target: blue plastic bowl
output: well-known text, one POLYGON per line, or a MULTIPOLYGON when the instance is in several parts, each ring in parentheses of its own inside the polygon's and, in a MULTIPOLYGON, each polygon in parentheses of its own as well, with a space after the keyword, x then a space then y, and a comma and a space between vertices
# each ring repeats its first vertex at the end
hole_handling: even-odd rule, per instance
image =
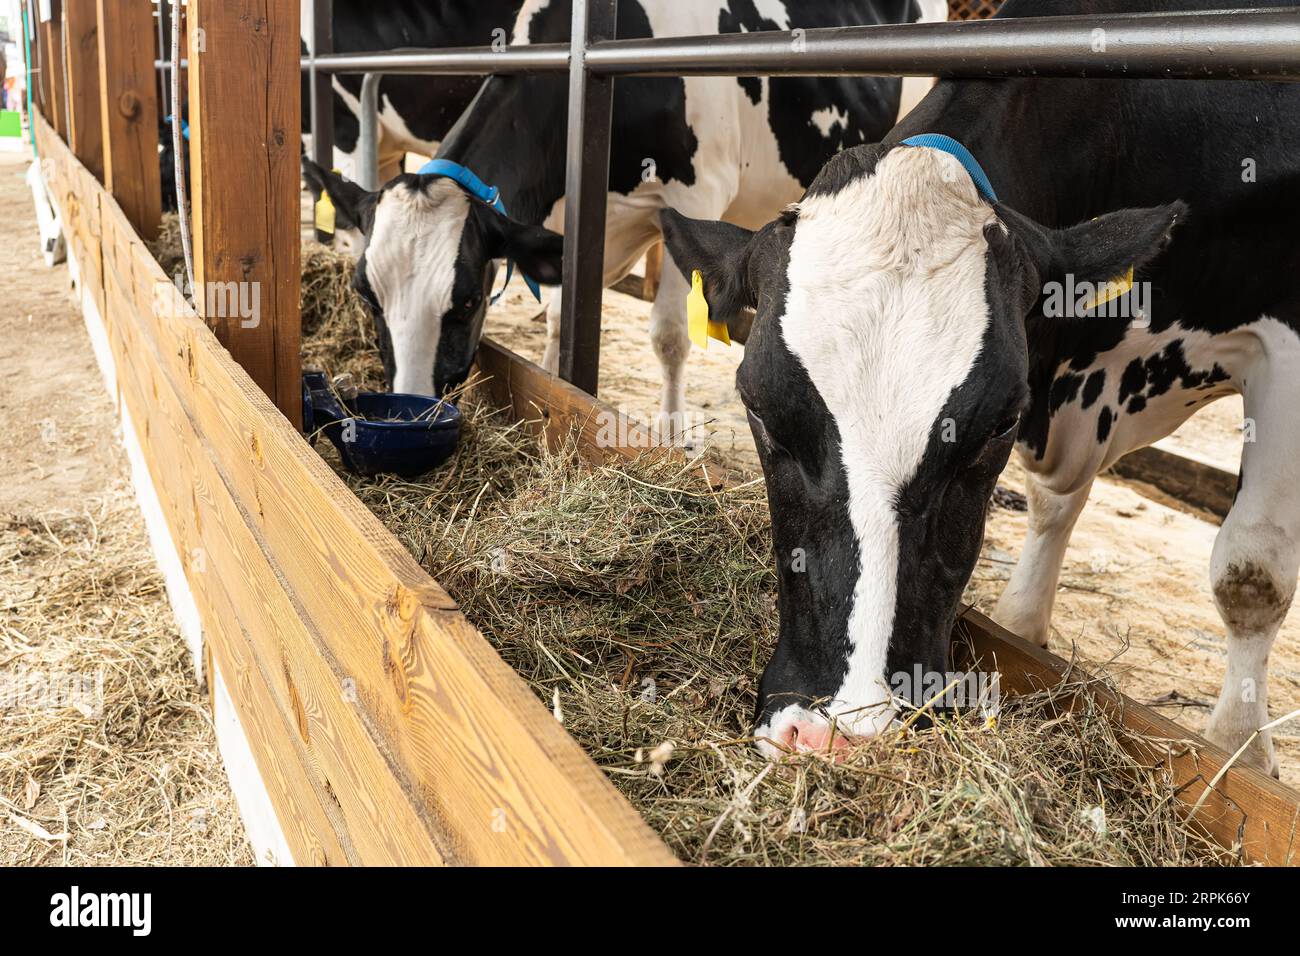
POLYGON ((459 440, 461 414, 455 405, 428 396, 363 392, 345 404, 337 399, 323 373, 311 372, 303 375, 303 430, 309 437, 321 429, 338 450, 345 467, 353 473, 365 476, 392 474, 404 477, 418 476, 439 467, 455 453, 459 440))

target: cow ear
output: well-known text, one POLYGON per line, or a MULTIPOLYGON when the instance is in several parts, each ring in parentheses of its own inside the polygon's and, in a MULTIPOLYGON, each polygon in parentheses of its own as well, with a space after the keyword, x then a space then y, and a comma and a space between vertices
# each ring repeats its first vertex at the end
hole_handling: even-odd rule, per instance
POLYGON ((506 258, 514 261, 525 275, 542 285, 557 286, 562 282, 563 248, 563 236, 543 227, 523 224, 495 213, 490 213, 484 218, 490 227, 490 254, 492 258, 506 258))
POLYGON ((327 193, 335 208, 335 228, 363 230, 362 210, 372 193, 332 171, 325 169, 304 155, 302 159, 302 173, 315 201, 319 201, 322 193, 327 193))
POLYGON ((690 219, 670 208, 660 212, 660 222, 666 248, 678 269, 690 282, 694 272, 700 271, 711 318, 731 324, 738 322, 742 310, 754 308, 754 297, 748 281, 748 252, 754 233, 735 225, 723 222, 690 219))
POLYGON ((1035 261, 1042 282, 1063 281, 1068 274, 1077 282, 1100 284, 1123 276, 1131 269, 1139 270, 1157 257, 1169 242, 1174 228, 1187 214, 1187 205, 1179 201, 1164 206, 1120 210, 1063 230, 1049 230, 1004 207, 999 207, 999 215, 1024 243, 1035 261))

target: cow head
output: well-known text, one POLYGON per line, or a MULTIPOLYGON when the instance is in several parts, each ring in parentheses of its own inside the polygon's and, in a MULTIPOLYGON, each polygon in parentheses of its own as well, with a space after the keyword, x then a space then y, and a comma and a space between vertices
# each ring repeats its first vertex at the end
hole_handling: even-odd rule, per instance
POLYGON ((800 202, 755 234, 727 224, 689 220, 670 210, 661 217, 668 249, 683 271, 701 270, 712 317, 725 320, 746 308, 756 313, 737 381, 766 477, 779 582, 780 641, 761 681, 755 732, 764 751, 825 748, 849 735, 872 736, 889 726, 898 712, 901 677, 949 672, 949 636, 981 544, 988 500, 1012 449, 1027 400, 1026 318, 1038 305, 1043 285, 1066 272, 1101 282, 1155 256, 1182 207, 1122 211, 1065 231, 1052 231, 982 197, 956 158, 929 148, 866 146, 843 152, 828 164, 800 202))
POLYGON ((363 251, 356 268, 354 286, 375 317, 388 382, 395 392, 441 395, 465 380, 477 349, 499 259, 513 259, 522 271, 542 284, 557 285, 561 279, 562 237, 543 228, 522 224, 502 215, 448 179, 404 173, 373 194, 304 159, 304 166, 325 185, 335 205, 337 221, 354 223, 363 236, 363 251))

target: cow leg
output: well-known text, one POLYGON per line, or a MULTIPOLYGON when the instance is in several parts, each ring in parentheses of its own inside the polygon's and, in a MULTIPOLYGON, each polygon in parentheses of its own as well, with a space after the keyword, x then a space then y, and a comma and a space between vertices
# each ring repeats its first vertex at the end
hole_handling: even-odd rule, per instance
POLYGON ((1092 481, 1072 493, 1060 494, 1050 491, 1030 472, 1026 482, 1029 526, 1024 547, 1008 583, 994 610, 993 618, 1009 630, 1043 647, 1048 645, 1051 616, 1062 564, 1072 531, 1090 493, 1092 481))
POLYGON ((542 366, 545 371, 553 375, 558 374, 562 304, 562 289, 557 287, 549 290, 550 298, 546 309, 547 321, 547 336, 545 350, 542 361, 542 366))
MULTIPOLYGON (((1296 361, 1285 376, 1273 369, 1246 377, 1245 396, 1246 418, 1255 440, 1244 443, 1240 491, 1215 541, 1210 568, 1214 600, 1227 631, 1227 662, 1222 691, 1208 724, 1206 737, 1230 752, 1236 752, 1267 720, 1267 665, 1271 646, 1293 600, 1300 562, 1300 425, 1293 414, 1300 396, 1300 342, 1291 348, 1296 361)), ((1277 776, 1279 769, 1270 734, 1265 731, 1252 741, 1242 759, 1277 776)))
POLYGON ((688 332, 686 308, 689 286, 681 272, 672 261, 671 254, 665 249, 660 283, 651 314, 650 333, 652 345, 661 365, 662 383, 659 424, 662 436, 685 434, 686 424, 685 401, 685 368, 691 345, 688 332))

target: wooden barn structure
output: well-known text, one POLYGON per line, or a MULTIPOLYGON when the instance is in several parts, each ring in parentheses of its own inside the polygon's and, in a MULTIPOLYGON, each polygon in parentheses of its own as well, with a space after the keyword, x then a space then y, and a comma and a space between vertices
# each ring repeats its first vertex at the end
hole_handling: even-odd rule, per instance
MULTIPOLYGON (((37 61, 34 133, 45 189, 58 217, 91 339, 121 420, 140 498, 182 629, 205 664, 224 756, 260 856, 301 864, 674 864, 673 855, 434 581, 349 491, 299 434, 299 202, 300 104, 299 0, 189 0, 187 33, 196 288, 256 282, 261 290, 261 319, 252 325, 216 311, 204 295, 193 308, 144 245, 160 227, 158 36, 149 0, 32 0, 26 7, 37 61)), ((485 342, 478 361, 500 403, 557 434, 613 413, 594 398, 599 352, 600 280, 612 91, 616 75, 861 72, 954 75, 1251 75, 1276 79, 1300 76, 1300 26, 1270 16, 1107 18, 1111 53, 1081 55, 1092 22, 996 21, 837 30, 791 62, 789 34, 654 41, 613 40, 615 0, 576 0, 572 47, 431 52, 406 64, 427 72, 569 71, 572 81, 562 378, 554 378, 495 343, 485 342), (1175 28, 1187 42, 1164 43, 1175 28)), ((1130 699, 1109 701, 1123 723, 1173 744, 1151 755, 1170 764, 1201 826, 1254 862, 1292 863, 1300 856, 1300 796, 1267 777, 1235 766, 1219 776, 1228 756, 1130 699)), ((971 612, 962 619, 975 655, 995 664, 1009 693, 1056 683, 1069 666, 971 612)), ((598 450, 589 426, 587 455, 636 455, 639 428, 629 423, 632 448, 598 450)), ((317 69, 365 71, 367 64, 320 57, 317 69)))

